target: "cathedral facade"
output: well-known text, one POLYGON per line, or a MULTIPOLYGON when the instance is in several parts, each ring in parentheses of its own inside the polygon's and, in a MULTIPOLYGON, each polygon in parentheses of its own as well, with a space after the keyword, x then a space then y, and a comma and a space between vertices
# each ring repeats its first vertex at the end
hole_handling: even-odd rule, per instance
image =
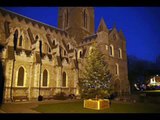
POLYGON ((4 101, 9 101, 13 98, 17 96, 27 96, 28 100, 37 99, 39 95, 46 97, 52 96, 59 92, 64 92, 67 94, 72 94, 79 95, 78 84, 77 86, 78 80, 81 76, 80 69, 82 69, 83 63, 89 52, 92 47, 93 43, 96 43, 99 49, 105 56, 106 61, 109 65, 110 71, 118 78, 112 82, 115 88, 115 91, 120 94, 125 93, 130 93, 130 90, 128 78, 127 62, 126 51, 126 41, 122 31, 117 31, 116 26, 112 29, 108 29, 103 18, 101 20, 97 31, 95 33, 94 22, 94 7, 60 7, 58 15, 58 28, 48 25, 32 19, 7 10, 0 8, 0 44, 4 46, 4 47, 1 53, 1 60, 3 65, 5 81, 4 82, 4 101))

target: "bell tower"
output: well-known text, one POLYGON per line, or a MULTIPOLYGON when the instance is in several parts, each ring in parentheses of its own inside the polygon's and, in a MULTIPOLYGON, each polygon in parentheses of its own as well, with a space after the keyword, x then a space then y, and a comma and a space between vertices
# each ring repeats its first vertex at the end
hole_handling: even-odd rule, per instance
POLYGON ((94 34, 94 8, 92 7, 61 7, 59 8, 58 21, 58 27, 66 31, 70 36, 75 37, 75 39, 78 44, 82 41, 84 37, 90 35, 94 34))

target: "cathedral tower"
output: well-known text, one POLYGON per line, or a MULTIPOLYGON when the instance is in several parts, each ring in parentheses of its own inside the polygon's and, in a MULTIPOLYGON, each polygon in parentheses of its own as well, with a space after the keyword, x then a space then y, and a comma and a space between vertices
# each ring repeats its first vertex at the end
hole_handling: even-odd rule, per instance
POLYGON ((85 36, 92 35, 94 34, 94 8, 92 7, 61 7, 59 8, 58 23, 58 27, 66 31, 70 35, 73 37, 75 37, 76 42, 79 43, 80 43, 85 36))

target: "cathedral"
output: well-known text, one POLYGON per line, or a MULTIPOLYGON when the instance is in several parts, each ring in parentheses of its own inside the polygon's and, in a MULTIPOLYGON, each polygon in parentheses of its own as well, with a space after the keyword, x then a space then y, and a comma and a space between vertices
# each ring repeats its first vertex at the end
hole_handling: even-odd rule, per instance
POLYGON ((81 76, 80 71, 82 69, 83 63, 94 43, 98 46, 98 48, 105 56, 105 61, 109 64, 109 68, 111 72, 115 75, 117 79, 112 82, 116 92, 119 94, 129 94, 130 90, 128 78, 127 60, 126 45, 126 41, 122 30, 118 31, 115 26, 111 29, 108 29, 103 17, 100 22, 97 30, 95 32, 95 25, 94 18, 95 16, 93 7, 60 7, 58 11, 58 27, 54 27, 19 14, 0 8, 0 43, 3 47, 3 48, 0 54, 3 68, 4 77, 4 81, 3 98, 5 102, 10 101, 19 96, 28 98, 26 100, 32 100, 37 99, 39 95, 47 98, 54 95, 59 92, 64 92, 68 95, 70 94, 79 95, 78 80, 81 76))

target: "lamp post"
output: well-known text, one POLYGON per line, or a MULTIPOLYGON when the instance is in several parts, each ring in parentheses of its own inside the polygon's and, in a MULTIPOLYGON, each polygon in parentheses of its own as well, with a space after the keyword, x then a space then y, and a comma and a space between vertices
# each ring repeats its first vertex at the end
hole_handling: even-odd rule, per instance
POLYGON ((10 92, 10 97, 12 103, 13 101, 12 94, 13 84, 14 72, 15 61, 15 57, 13 60, 12 73, 11 85, 10 92))
POLYGON ((15 60, 15 55, 14 51, 15 52, 17 48, 18 34, 18 30, 16 30, 14 34, 13 43, 14 47, 13 51, 14 56, 13 60, 12 73, 11 85, 10 92, 10 98, 13 103, 12 93, 13 85, 14 72, 15 60))
POLYGON ((42 55, 42 41, 39 41, 39 45, 40 55, 40 70, 39 83, 39 92, 38 101, 42 101, 43 99, 43 98, 40 93, 41 87, 41 72, 42 60, 41 61, 42 55))
POLYGON ((5 71, 4 68, 5 68, 3 64, 3 59, 2 55, 3 57, 2 53, 4 46, 0 44, 0 72, 1 70, 0 77, 0 108, 3 103, 4 97, 4 80, 5 82, 4 71, 5 71))
POLYGON ((40 70, 39 83, 39 92, 38 101, 42 101, 42 97, 40 93, 41 87, 41 67, 42 63, 40 63, 40 70))
POLYGON ((77 75, 78 79, 78 82, 76 84, 77 89, 76 87, 76 93, 74 94, 77 94, 78 93, 79 96, 79 87, 78 85, 79 79, 80 74, 79 76, 79 66, 77 56, 78 58, 77 52, 78 50, 76 48, 75 52, 75 56, 76 64, 75 68, 76 66, 78 77, 77 75), (77 92, 77 91, 78 91, 78 92, 77 92))

